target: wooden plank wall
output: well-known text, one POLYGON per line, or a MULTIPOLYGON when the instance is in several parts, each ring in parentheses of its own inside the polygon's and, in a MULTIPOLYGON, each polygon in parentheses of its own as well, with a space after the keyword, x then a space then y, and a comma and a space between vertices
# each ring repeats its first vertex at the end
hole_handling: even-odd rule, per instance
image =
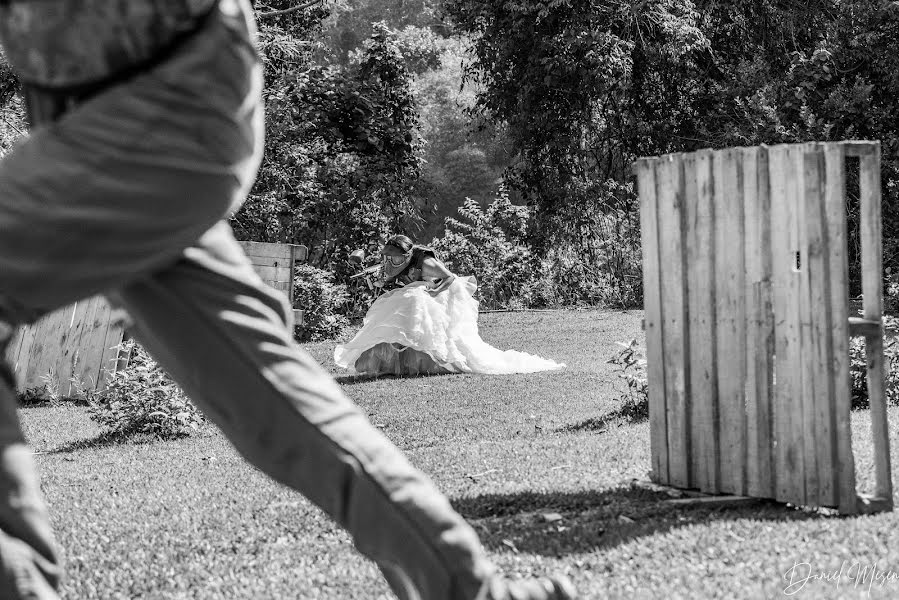
POLYGON ((308 252, 307 247, 300 245, 253 242, 239 242, 245 253, 253 265, 256 272, 266 284, 287 294, 293 307, 293 267, 296 262, 306 260, 308 252))
POLYGON ((116 348, 122 341, 124 330, 120 322, 112 317, 112 311, 107 301, 100 296, 83 300, 45 316, 31 326, 20 328, 8 351, 7 358, 13 367, 17 380, 17 389, 21 391, 38 388, 46 385, 53 388, 62 396, 74 394, 78 385, 87 390, 102 389, 108 376, 107 369, 114 369, 118 353, 116 348))
MULTIPOLYGON (((879 271, 879 154, 877 144, 851 143, 786 145, 674 154, 635 162, 641 206, 651 442, 654 481, 681 488, 767 498, 803 505, 835 507, 848 514, 856 510, 855 474, 849 427, 848 309, 845 198, 845 158, 848 152, 862 155, 862 233, 867 279, 865 319, 880 320, 879 271)), ((877 360, 882 353, 875 340, 868 344, 875 445, 886 458, 876 460, 878 496, 890 495, 889 458, 877 360)))
MULTIPOLYGON (((30 326, 21 328, 8 349, 7 358, 13 366, 17 380, 17 388, 21 391, 38 388, 47 384, 56 387, 61 395, 75 394, 75 385, 82 385, 85 390, 102 389, 108 376, 107 370, 115 371, 118 356, 117 347, 123 340, 124 330, 105 299, 101 297, 92 297, 51 313, 30 326)), ((256 271, 267 284, 288 294, 293 305, 293 263, 307 259, 306 246, 249 242, 240 242, 256 271)), ((294 310, 295 323, 302 323, 302 311, 294 310)))

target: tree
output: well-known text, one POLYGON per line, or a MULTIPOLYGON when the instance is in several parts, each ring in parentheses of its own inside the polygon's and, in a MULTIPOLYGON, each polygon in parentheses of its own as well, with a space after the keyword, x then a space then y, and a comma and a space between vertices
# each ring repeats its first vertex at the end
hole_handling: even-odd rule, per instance
POLYGON ((351 250, 362 247, 374 249, 388 232, 408 229, 417 219, 410 192, 419 170, 419 141, 416 133, 417 117, 410 89, 410 76, 393 38, 385 26, 378 26, 362 51, 347 65, 328 64, 317 59, 322 50, 321 44, 303 39, 318 29, 320 22, 291 12, 288 25, 264 26, 261 39, 266 68, 266 116, 267 120, 265 156, 259 176, 247 202, 231 221, 239 237, 261 241, 304 243, 310 247, 313 264, 345 272, 349 269, 345 259, 351 250))
POLYGON ((565 242, 566 222, 580 218, 565 207, 580 206, 589 212, 613 209, 630 198, 621 195, 601 193, 606 180, 625 180, 632 158, 639 153, 669 150, 694 117, 691 106, 692 89, 681 74, 696 68, 696 57, 708 49, 708 42, 697 26, 698 16, 689 0, 648 0, 637 4, 620 0, 598 3, 587 0, 563 0, 490 3, 473 0, 445 0, 443 5, 459 31, 471 36, 475 60, 467 71, 468 80, 479 84, 477 107, 488 118, 502 122, 518 158, 507 174, 507 180, 536 210, 531 242, 542 252, 565 242), (591 202, 590 198, 602 198, 602 203, 591 202))

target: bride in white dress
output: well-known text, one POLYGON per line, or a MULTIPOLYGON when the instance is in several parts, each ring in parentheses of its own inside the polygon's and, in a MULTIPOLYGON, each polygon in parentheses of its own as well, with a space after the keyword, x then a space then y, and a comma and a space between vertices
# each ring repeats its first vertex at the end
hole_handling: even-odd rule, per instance
POLYGON ((382 250, 382 283, 401 286, 379 296, 365 315, 362 328, 350 342, 336 346, 334 358, 337 365, 353 373, 373 375, 406 375, 460 373, 508 374, 561 369, 566 365, 533 355, 513 350, 502 351, 484 342, 478 332, 478 303, 473 296, 477 288, 476 278, 455 276, 441 263, 431 249, 415 245, 407 236, 393 236, 382 250))

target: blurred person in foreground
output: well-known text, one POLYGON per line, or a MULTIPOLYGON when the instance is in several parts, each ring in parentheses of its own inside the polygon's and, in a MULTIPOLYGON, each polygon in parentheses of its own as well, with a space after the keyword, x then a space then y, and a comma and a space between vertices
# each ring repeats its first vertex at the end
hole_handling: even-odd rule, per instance
MULTIPOLYGON (((511 582, 497 575, 474 533, 437 490, 365 417, 330 376, 294 343, 286 298, 262 284, 223 220, 241 205, 255 177, 263 149, 262 74, 254 43, 252 9, 246 0, 106 0, 56 1, 15 0, 0 2, 0 43, 23 83, 32 134, 0 163, 0 358, 17 327, 84 297, 102 293, 131 316, 134 335, 227 436, 244 457, 274 479, 303 493, 351 533, 358 549, 377 563, 400 599, 453 600, 553 600, 575 596, 566 578, 544 578, 511 582)), ((62 567, 39 488, 35 464, 18 422, 12 366, 3 359, 0 372, 0 597, 7 599, 57 599, 62 567)))

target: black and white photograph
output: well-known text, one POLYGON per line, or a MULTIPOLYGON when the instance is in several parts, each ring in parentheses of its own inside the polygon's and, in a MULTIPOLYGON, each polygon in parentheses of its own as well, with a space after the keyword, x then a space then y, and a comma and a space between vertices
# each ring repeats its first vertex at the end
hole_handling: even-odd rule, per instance
POLYGON ((872 0, 0 0, 0 600, 839 600, 899 598, 899 532, 891 448, 899 446, 899 1, 872 0))

